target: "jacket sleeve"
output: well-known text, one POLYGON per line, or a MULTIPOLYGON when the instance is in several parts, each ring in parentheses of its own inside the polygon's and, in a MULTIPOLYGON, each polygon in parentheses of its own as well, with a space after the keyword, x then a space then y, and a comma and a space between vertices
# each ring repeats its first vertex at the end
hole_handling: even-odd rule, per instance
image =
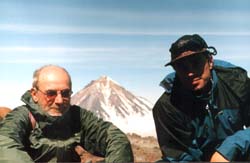
POLYGON ((29 155, 24 151, 25 149, 25 139, 23 138, 27 138, 27 133, 31 126, 28 117, 28 112, 27 112, 23 109, 15 109, 7 115, 0 125, 0 162, 22 162, 24 163, 29 162, 33 162, 29 155))
POLYGON ((250 159, 249 152, 250 154, 250 130, 249 128, 247 129, 238 131, 233 135, 226 138, 223 142, 217 149, 218 152, 222 155, 228 160, 233 161, 249 161, 250 159))
POLYGON ((81 144, 86 150, 95 155, 105 157, 105 162, 133 162, 133 155, 131 145, 126 135, 119 129, 111 123, 110 122, 106 122, 99 118, 98 118, 92 113, 84 109, 81 109, 80 114, 81 115, 80 120, 81 125, 80 128, 81 139, 80 142, 81 144))
POLYGON ((194 146, 195 140, 194 141, 190 127, 187 127, 188 121, 186 117, 170 103, 170 95, 165 92, 159 99, 156 103, 153 109, 153 115, 156 128, 156 131, 159 144, 163 157, 162 155, 163 160, 168 161, 199 161, 202 153, 199 149, 194 146))

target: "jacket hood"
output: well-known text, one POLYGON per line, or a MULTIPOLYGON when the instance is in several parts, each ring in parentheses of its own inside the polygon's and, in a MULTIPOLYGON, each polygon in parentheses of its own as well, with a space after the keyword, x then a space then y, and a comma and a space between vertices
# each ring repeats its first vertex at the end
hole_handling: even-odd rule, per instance
POLYGON ((66 113, 70 112, 69 111, 64 114, 65 115, 59 116, 51 116, 47 113, 43 111, 41 107, 36 103, 32 99, 30 91, 28 90, 22 95, 21 99, 26 105, 28 109, 32 114, 37 122, 38 122, 40 127, 42 128, 48 125, 50 125, 58 123, 62 124, 60 123, 63 121, 65 121, 65 119, 68 119, 70 115, 66 113))

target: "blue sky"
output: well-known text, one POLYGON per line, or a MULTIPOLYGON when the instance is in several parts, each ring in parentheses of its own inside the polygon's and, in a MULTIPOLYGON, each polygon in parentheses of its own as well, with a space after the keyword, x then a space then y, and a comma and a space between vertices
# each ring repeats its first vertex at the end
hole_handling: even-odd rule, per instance
POLYGON ((192 0, 21 0, 0 0, 0 88, 1 92, 0 99, 0 106, 14 107, 20 104, 20 96, 31 87, 33 71, 43 65, 48 64, 55 64, 65 67, 72 76, 73 84, 73 91, 76 92, 81 89, 92 80, 96 79, 103 75, 107 75, 135 94, 145 97, 154 103, 164 90, 158 84, 166 74, 173 70, 169 67, 165 68, 164 64, 169 61, 169 46, 182 35, 197 33, 206 39, 208 45, 215 46, 218 52, 216 59, 225 59, 250 71, 250 58, 249 54, 250 48, 250 0, 212 0, 208 1, 192 0))

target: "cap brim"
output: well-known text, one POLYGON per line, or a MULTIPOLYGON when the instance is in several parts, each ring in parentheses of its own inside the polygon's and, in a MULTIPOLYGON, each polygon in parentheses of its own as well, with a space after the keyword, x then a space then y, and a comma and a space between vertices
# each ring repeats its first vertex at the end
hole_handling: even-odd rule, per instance
POLYGON ((169 62, 164 65, 166 67, 173 64, 171 63, 173 62, 169 62))
POLYGON ((204 50, 193 52, 195 51, 188 51, 183 53, 177 57, 166 64, 164 65, 165 67, 171 65, 177 61, 178 61, 184 58, 194 55, 202 53, 206 51, 206 49, 202 49, 204 50))

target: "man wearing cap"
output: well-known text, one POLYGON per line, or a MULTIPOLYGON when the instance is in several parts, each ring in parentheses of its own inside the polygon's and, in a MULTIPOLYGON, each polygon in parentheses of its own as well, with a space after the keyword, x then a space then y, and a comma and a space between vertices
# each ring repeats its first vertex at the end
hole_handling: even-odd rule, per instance
POLYGON ((250 129, 243 129, 250 125, 250 81, 245 70, 241 68, 224 61, 213 60, 213 56, 217 53, 215 48, 207 45, 206 41, 200 36, 196 34, 192 35, 184 35, 171 45, 170 51, 171 55, 171 61, 165 65, 172 66, 175 72, 168 75, 161 83, 166 90, 156 103, 153 109, 153 113, 158 140, 162 153, 162 157, 163 161, 210 161, 215 162, 224 161, 243 161, 250 160, 250 129))

